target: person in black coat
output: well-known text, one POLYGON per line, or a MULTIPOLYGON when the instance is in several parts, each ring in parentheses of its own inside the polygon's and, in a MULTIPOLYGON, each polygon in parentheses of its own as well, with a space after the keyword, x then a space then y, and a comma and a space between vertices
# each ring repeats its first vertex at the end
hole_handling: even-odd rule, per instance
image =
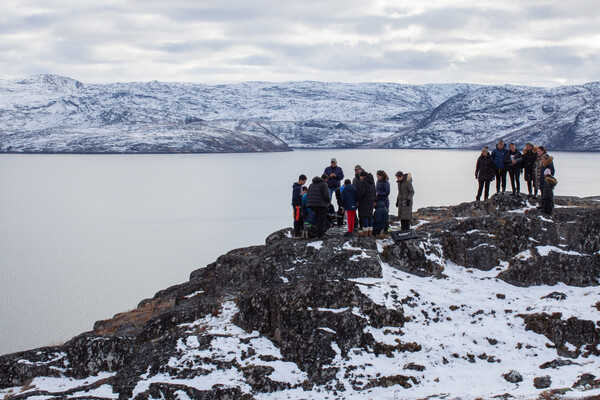
POLYGON ((477 191, 476 201, 480 201, 481 195, 484 188, 485 188, 484 200, 487 200, 489 196, 489 192, 490 182, 495 178, 495 174, 496 170, 494 161, 490 155, 487 146, 483 148, 481 154, 478 159, 476 164, 475 177, 479 181, 478 193, 477 191))
POLYGON ((311 184, 308 189, 307 200, 306 206, 314 211, 317 228, 317 237, 322 237, 325 231, 325 223, 328 207, 330 202, 329 191, 327 184, 328 176, 324 174, 320 177, 314 177, 311 184))
POLYGON ((298 181, 293 183, 292 200, 291 204, 293 208, 294 232, 294 237, 298 238, 302 236, 303 221, 302 214, 302 186, 306 183, 307 177, 303 174, 299 176, 298 181))
POLYGON ((362 227, 359 236, 367 236, 371 235, 373 228, 373 213, 375 197, 376 195, 374 178, 372 174, 363 170, 360 175, 360 179, 361 179, 357 195, 359 217, 362 222, 362 227))
POLYGON ((522 162, 522 154, 516 148, 515 143, 510 143, 508 152, 505 155, 504 160, 506 168, 509 174, 511 184, 512 194, 514 196, 518 196, 520 193, 520 178, 522 162))
POLYGON ((546 168, 543 173, 544 179, 541 183, 541 200, 539 208, 541 208, 543 214, 550 215, 552 214, 554 206, 554 198, 553 191, 558 181, 553 177, 552 172, 550 168, 546 168))
POLYGON ((532 143, 527 143, 524 150, 522 154, 522 158, 523 160, 522 165, 524 173, 524 178, 527 184, 528 193, 528 197, 533 197, 534 175, 534 167, 537 157, 536 152, 532 143))

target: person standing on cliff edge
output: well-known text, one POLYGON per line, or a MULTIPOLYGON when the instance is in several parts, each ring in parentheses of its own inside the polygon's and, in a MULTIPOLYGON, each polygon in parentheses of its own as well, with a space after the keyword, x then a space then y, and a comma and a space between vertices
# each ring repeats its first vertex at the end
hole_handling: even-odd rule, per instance
POLYGON ((491 156, 495 164, 496 193, 500 193, 500 189, 505 194, 506 186, 506 178, 507 172, 505 164, 505 157, 508 150, 505 145, 504 141, 501 139, 498 140, 496 148, 492 151, 491 156))
POLYGON ((317 231, 316 233, 318 238, 322 237, 325 232, 325 222, 327 211, 330 201, 329 193, 327 184, 328 177, 325 173, 320 177, 314 177, 311 184, 308 188, 307 201, 306 206, 315 212, 315 220, 317 227, 317 231))
POLYGON ((413 197, 415 192, 413 187, 411 174, 405 174, 401 171, 397 171, 395 175, 397 180, 398 190, 398 195, 396 203, 396 207, 398 207, 398 216, 401 221, 401 230, 409 230, 412 222, 412 213, 413 197))
POLYGON ((293 208, 294 234, 294 238, 300 238, 302 235, 303 222, 302 213, 302 186, 307 182, 307 177, 303 174, 301 174, 297 182, 294 182, 293 187, 292 196, 292 200, 291 204, 293 208))
POLYGON ((332 158, 330 166, 326 167, 323 174, 327 175, 328 179, 327 184, 329 192, 329 198, 332 199, 333 197, 333 193, 336 189, 340 188, 344 175, 343 171, 341 167, 337 166, 337 162, 336 158, 332 158))

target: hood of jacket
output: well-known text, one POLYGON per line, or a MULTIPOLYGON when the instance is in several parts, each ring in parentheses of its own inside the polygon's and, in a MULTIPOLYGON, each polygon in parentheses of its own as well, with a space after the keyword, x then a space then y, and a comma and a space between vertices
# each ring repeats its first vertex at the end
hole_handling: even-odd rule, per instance
POLYGON ((344 185, 344 187, 343 191, 349 190, 347 191, 351 192, 356 192, 356 188, 351 184, 346 184, 348 185, 344 185))
POLYGON ((366 177, 363 179, 367 182, 371 184, 374 184, 374 179, 372 174, 370 173, 368 173, 366 177))
POLYGON ((379 208, 385 207, 385 203, 382 201, 378 201, 375 207, 376 209, 379 208))
POLYGON ((314 184, 322 182, 326 182, 320 177, 316 176, 312 179, 312 183, 314 184))
POLYGON ((554 157, 550 156, 548 158, 542 161, 542 165, 545 167, 546 167, 553 163, 553 158, 554 157))

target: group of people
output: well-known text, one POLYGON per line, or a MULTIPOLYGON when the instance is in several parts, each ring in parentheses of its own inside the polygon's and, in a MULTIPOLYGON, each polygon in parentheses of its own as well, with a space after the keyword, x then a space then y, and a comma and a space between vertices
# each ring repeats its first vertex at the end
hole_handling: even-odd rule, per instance
POLYGON ((553 160, 544 146, 535 146, 531 143, 527 143, 522 153, 516 148, 515 143, 509 143, 507 150, 503 140, 499 140, 494 150, 490 153, 488 147, 484 147, 476 163, 475 176, 479 183, 476 199, 479 202, 483 191, 485 201, 489 198, 489 189, 491 181, 496 180, 496 193, 505 193, 507 184, 507 172, 509 176, 512 190, 511 196, 520 196, 520 182, 521 172, 523 172, 528 191, 527 197, 535 198, 540 191, 541 195, 540 208, 544 214, 551 214, 554 207, 553 190, 558 181, 554 178, 555 170, 553 160))
MULTIPOLYGON (((307 177, 303 174, 299 176, 298 181, 293 184, 292 201, 294 224, 294 237, 321 237, 330 226, 347 224, 346 236, 353 235, 356 228, 359 232, 357 236, 372 236, 381 237, 385 235, 389 227, 390 185, 389 178, 385 171, 379 169, 376 173, 376 178, 359 165, 355 166, 353 179, 344 179, 344 172, 337 164, 337 160, 332 157, 330 166, 326 167, 322 175, 314 177, 311 184, 306 188, 307 177), (337 203, 337 211, 332 203, 334 195, 337 203)), ((398 171, 395 175, 399 193, 396 202, 402 229, 409 229, 412 221, 412 204, 414 193, 411 175, 398 171)))

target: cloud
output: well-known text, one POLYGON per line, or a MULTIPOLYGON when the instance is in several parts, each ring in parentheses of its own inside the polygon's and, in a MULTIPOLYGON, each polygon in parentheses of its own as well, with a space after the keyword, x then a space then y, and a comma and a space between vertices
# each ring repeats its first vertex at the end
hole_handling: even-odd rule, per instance
POLYGON ((600 3, 593 0, 533 0, 525 2, 514 0, 423 0, 416 2, 401 0, 345 0, 286 2, 271 0, 240 1, 172 0, 168 2, 153 0, 90 0, 83 2, 64 0, 6 0, 5 11, 0 17, 0 69, 5 77, 21 77, 33 73, 54 73, 71 76, 85 82, 102 82, 136 80, 181 80, 211 83, 253 80, 292 80, 393 81, 411 83, 444 82, 502 83, 550 85, 600 80, 599 69, 593 68, 600 45, 600 29, 595 19, 600 12, 600 3))

